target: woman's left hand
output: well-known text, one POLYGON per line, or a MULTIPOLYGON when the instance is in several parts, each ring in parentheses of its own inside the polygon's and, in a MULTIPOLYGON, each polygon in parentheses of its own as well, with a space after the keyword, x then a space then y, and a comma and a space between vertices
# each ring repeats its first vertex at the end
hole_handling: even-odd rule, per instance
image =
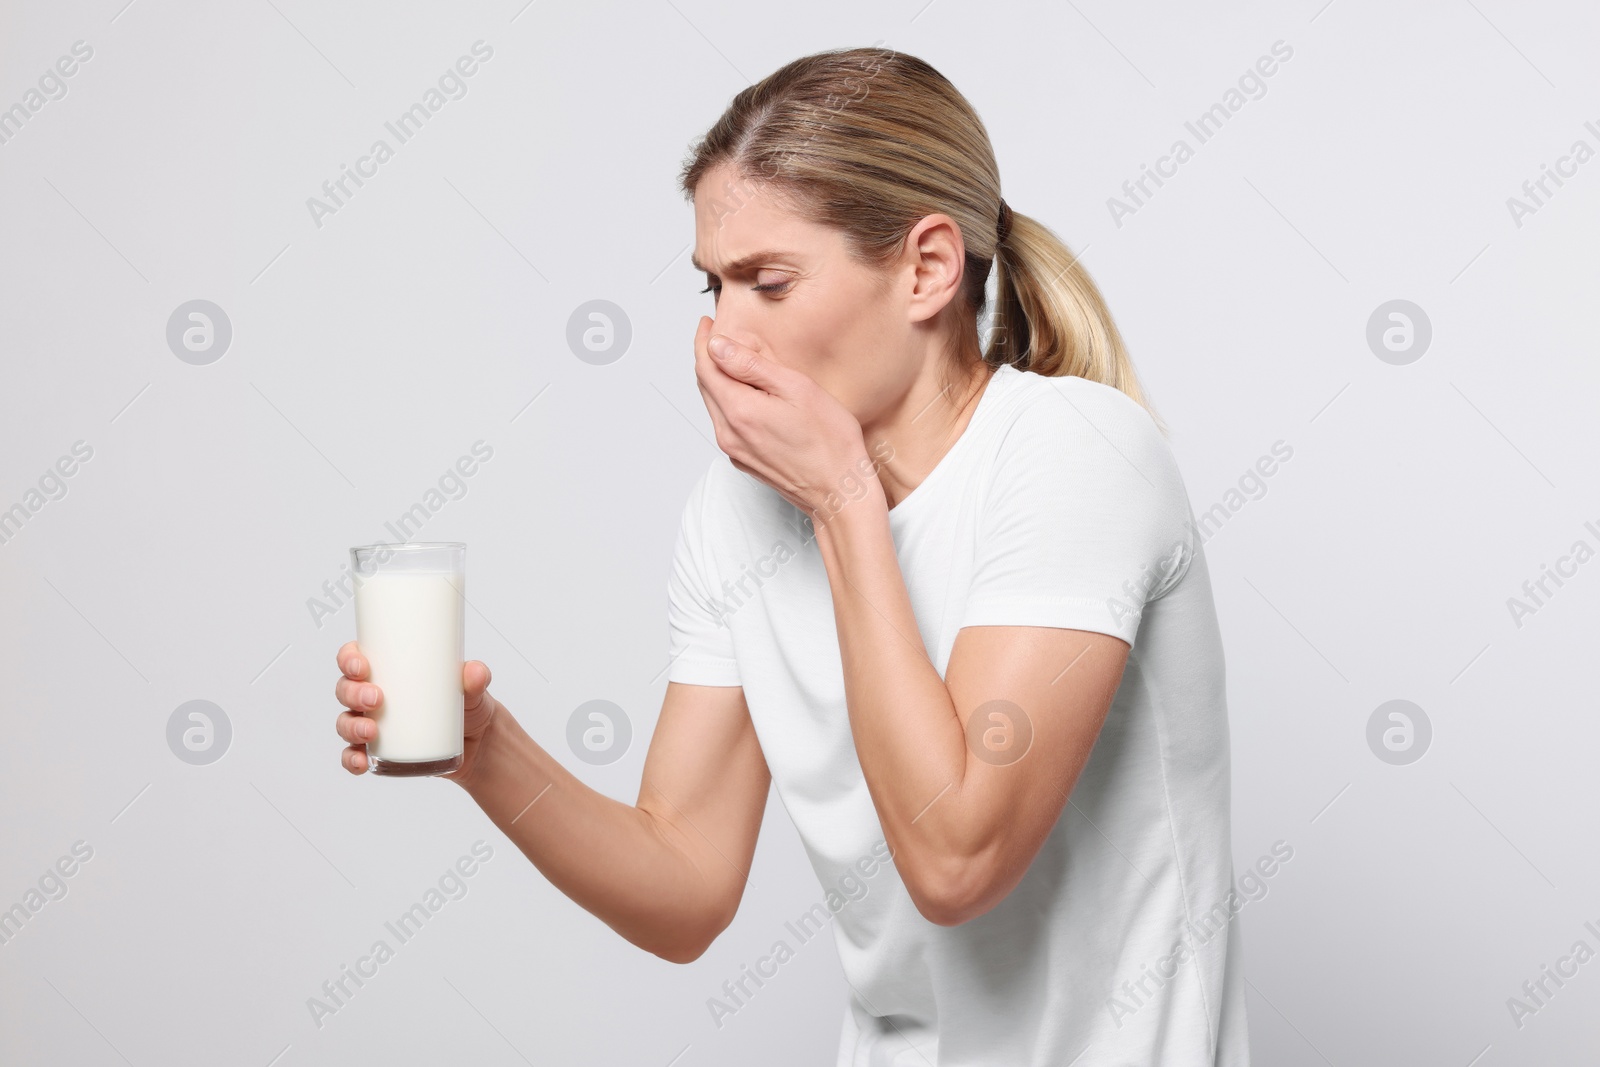
POLYGON ((715 428, 717 443, 737 468, 763 481, 815 520, 837 510, 839 498, 874 472, 857 419, 810 376, 782 365, 744 345, 718 336, 719 346, 726 342, 726 354, 712 354, 709 345, 715 321, 702 315, 695 339, 697 381, 715 428))

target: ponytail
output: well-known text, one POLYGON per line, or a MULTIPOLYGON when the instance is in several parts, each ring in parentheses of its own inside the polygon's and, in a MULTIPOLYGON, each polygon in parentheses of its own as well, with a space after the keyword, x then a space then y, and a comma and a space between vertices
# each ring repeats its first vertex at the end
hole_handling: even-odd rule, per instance
POLYGON ((1077 257, 1047 226, 1010 210, 1010 227, 996 248, 996 299, 992 340, 983 358, 992 365, 1008 364, 1046 376, 1078 376, 1118 388, 1146 409, 1164 434, 1169 430, 1145 395, 1115 323, 1101 293, 1077 257))

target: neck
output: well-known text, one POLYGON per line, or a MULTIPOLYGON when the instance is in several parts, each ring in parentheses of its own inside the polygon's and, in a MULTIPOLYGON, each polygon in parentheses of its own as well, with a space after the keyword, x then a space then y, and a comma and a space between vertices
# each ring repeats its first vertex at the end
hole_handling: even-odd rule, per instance
POLYGON ((890 509, 907 496, 928 476, 965 430, 993 373, 993 367, 977 358, 964 365, 955 381, 947 381, 936 364, 914 382, 901 403, 881 419, 862 428, 870 455, 880 457, 878 475, 890 509))

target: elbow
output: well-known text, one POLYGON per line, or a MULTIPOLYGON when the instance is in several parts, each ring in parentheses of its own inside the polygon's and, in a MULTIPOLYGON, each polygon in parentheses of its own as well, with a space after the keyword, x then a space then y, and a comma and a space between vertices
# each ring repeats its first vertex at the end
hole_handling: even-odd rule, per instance
POLYGON ((954 927, 960 925, 968 919, 965 910, 951 903, 931 901, 924 897, 913 897, 914 901, 920 914, 931 923, 944 927, 954 927))
POLYGON ((949 895, 931 898, 924 895, 914 898, 917 909, 928 921, 943 927, 955 927, 967 922, 989 909, 975 906, 971 899, 963 896, 949 895))
POLYGON ((692 936, 685 933, 679 933, 673 936, 643 947, 659 958, 668 962, 678 964, 690 964, 703 955, 715 938, 692 936))
POLYGON ((677 924, 663 936, 645 947, 654 955, 668 962, 679 964, 689 964, 701 957, 726 927, 731 923, 733 912, 720 907, 715 913, 696 916, 692 919, 677 924))
POLYGON ((984 866, 977 860, 964 858, 906 881, 907 889, 919 913, 930 922, 943 927, 959 926, 989 911, 997 901, 993 894, 993 882, 984 866))
POLYGON ((697 943, 684 943, 651 950, 654 955, 668 962, 678 964, 690 964, 700 957, 709 946, 710 942, 699 942, 697 943))

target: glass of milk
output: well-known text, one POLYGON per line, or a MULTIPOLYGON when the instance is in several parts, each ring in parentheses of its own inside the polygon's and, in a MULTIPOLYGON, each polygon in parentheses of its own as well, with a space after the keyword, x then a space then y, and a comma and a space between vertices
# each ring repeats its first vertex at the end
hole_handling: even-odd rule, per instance
POLYGON ((370 665, 369 681, 381 688, 382 700, 377 708, 365 714, 376 722, 376 736, 365 744, 370 773, 389 776, 428 776, 448 773, 461 767, 463 749, 463 708, 465 544, 458 541, 362 545, 350 549, 354 577, 357 644, 370 665))

